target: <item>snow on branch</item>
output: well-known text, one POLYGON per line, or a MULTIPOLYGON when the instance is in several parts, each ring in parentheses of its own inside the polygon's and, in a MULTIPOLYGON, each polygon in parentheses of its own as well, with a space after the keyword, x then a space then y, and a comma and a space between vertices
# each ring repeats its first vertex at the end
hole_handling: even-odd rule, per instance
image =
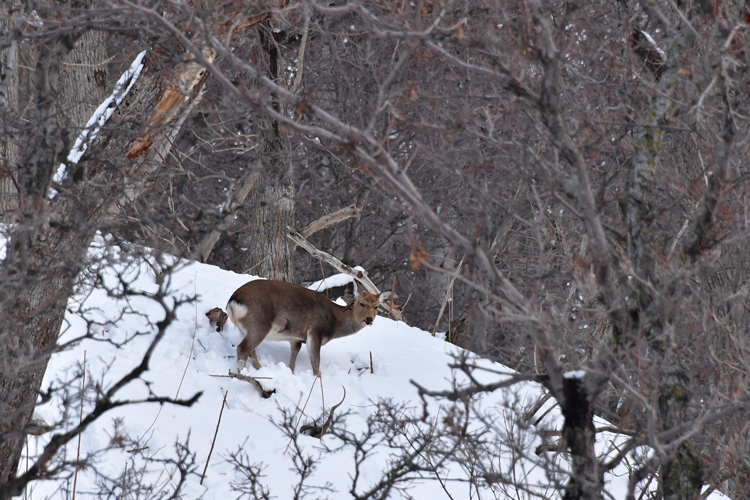
MULTIPOLYGON (((129 68, 119 78, 111 95, 100 104, 89 120, 68 154, 67 159, 68 163, 61 163, 54 177, 54 182, 59 183, 65 179, 67 172, 67 165, 76 165, 87 149, 89 144, 94 140, 101 129, 109 119, 136 82, 144 67, 143 60, 147 51, 143 50, 135 59, 129 68)), ((52 189, 49 198, 54 198, 56 191, 52 189)))

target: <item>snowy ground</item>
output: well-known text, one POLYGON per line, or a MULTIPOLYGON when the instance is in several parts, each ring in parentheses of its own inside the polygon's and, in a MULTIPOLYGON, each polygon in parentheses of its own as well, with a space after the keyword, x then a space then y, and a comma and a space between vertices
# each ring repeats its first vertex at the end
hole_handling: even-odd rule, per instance
MULTIPOLYGON (((111 411, 82 434, 81 455, 99 450, 97 472, 87 468, 78 475, 77 498, 103 497, 97 484, 110 484, 112 498, 146 498, 141 492, 119 490, 116 485, 124 475, 149 470, 144 479, 159 491, 169 492, 180 478, 168 464, 149 463, 129 450, 134 440, 153 459, 175 456, 175 442, 189 440, 190 449, 196 453, 197 473, 187 477, 183 498, 234 499, 241 495, 233 489, 243 477, 228 459, 232 452, 243 451, 249 463, 263 463, 261 481, 275 498, 292 498, 298 479, 293 472, 289 440, 272 421, 280 422, 283 408, 292 412, 303 407, 306 415, 316 418, 342 398, 344 387, 347 397, 338 412, 351 412, 345 423, 350 432, 362 431, 379 398, 389 398, 421 413, 421 404, 411 380, 436 391, 449 388, 452 374, 448 366, 458 348, 415 328, 382 317, 354 336, 333 341, 323 347, 321 357, 323 392, 313 376, 305 347, 299 354, 296 375, 288 370, 289 343, 270 342, 260 345, 258 353, 263 369, 246 368, 245 373, 256 377, 269 389, 277 390, 270 399, 262 399, 258 390, 246 382, 218 376, 235 367, 235 346, 241 340, 238 330, 230 323, 221 334, 213 330, 204 314, 213 307, 223 307, 234 290, 252 278, 205 265, 187 262, 173 277, 170 288, 174 297, 198 294, 197 302, 179 307, 176 319, 155 351, 147 377, 149 385, 137 381, 124 389, 119 398, 142 398, 152 394, 188 398, 202 390, 201 399, 190 408, 153 404, 130 406, 111 411), (226 404, 203 485, 199 484, 217 426, 222 400, 226 392, 226 404), (370 355, 374 372, 370 373, 370 355)), ((94 288, 70 303, 70 310, 61 343, 85 333, 87 319, 96 321, 96 340, 87 339, 52 358, 44 383, 47 388, 75 375, 86 357, 86 376, 90 383, 103 381, 105 388, 139 363, 152 338, 154 328, 144 319, 161 320, 164 310, 145 297, 129 297, 125 316, 114 325, 105 322, 116 319, 126 301, 110 298, 102 288, 94 288), (102 339, 119 340, 141 333, 120 349, 102 339)), ((331 485, 329 490, 311 490, 310 498, 351 498, 353 463, 349 449, 322 456, 322 462, 306 484, 313 486, 331 485)), ((493 409, 511 425, 514 413, 507 406, 530 407, 539 399, 541 388, 526 383, 510 394, 498 391, 481 401, 486 408, 493 409)), ((385 446, 364 463, 357 492, 379 481, 390 452, 385 446)), ((67 498, 73 479, 33 483, 27 492, 30 499, 67 498)), ((145 265, 118 268, 136 290, 156 291, 154 273, 145 265)), ((415 484, 409 492, 414 498, 448 498, 439 481, 432 477, 415 484)), ((549 478, 529 460, 515 464, 515 472, 530 486, 548 484, 549 478)), ((38 406, 37 415, 51 422, 59 422, 63 413, 60 400, 38 406)), ((616 498, 624 498, 627 476, 622 467, 606 488, 616 498)), ((316 457, 321 451, 321 441, 304 435, 298 439, 306 453, 316 457)), ((466 483, 448 481, 446 487, 456 499, 470 497, 466 483)), ((28 450, 33 457, 48 437, 30 437, 28 450)), ((441 408, 435 402, 425 426, 441 422, 441 408)), ((599 449, 612 449, 612 435, 600 434, 599 449)), ((553 409, 545 419, 547 426, 559 426, 559 415, 553 409)), ((460 479, 465 473, 456 464, 447 479, 460 479)), ((114 284, 115 271, 105 269, 105 283, 114 284)), ((77 409, 69 414, 64 427, 78 421, 77 409)), ((65 450, 69 459, 76 457, 75 441, 65 450)), ((322 441, 334 448, 337 439, 329 434, 322 441)), ((480 360, 486 366, 507 373, 509 369, 480 360)), ((486 374, 487 381, 502 377, 486 374)), ((537 437, 529 435, 532 446, 537 437)))

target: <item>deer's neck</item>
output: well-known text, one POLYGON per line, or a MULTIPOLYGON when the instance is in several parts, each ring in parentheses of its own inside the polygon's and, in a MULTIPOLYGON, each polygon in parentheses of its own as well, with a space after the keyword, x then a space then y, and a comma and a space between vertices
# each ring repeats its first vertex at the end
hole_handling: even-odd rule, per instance
POLYGON ((364 325, 356 320, 354 317, 352 309, 352 305, 346 307, 342 307, 337 315, 337 326, 335 332, 334 338, 338 338, 348 336, 356 333, 362 329, 364 325))

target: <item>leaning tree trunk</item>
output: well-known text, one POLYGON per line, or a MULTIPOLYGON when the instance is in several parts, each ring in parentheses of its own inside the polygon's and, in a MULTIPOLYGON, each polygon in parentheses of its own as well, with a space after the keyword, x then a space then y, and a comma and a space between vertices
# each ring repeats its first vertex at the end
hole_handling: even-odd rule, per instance
MULTIPOLYGON (((101 222, 111 216, 116 206, 132 188, 130 179, 143 179, 166 157, 175 135, 205 81, 206 71, 194 64, 178 68, 174 78, 165 78, 159 73, 155 59, 150 59, 137 82, 108 123, 107 128, 111 133, 101 133, 89 148, 88 158, 81 161, 75 174, 66 176, 53 200, 48 197, 48 187, 64 153, 60 139, 69 135, 70 123, 62 125, 52 110, 70 108, 66 102, 54 103, 57 97, 71 98, 68 89, 57 88, 61 61, 72 44, 70 39, 61 36, 43 46, 37 66, 37 126, 27 148, 30 153, 18 168, 22 199, 16 224, 11 231, 5 259, 0 269, 0 338, 5 348, 0 361, 0 422, 3 432, 0 438, 0 490, 15 473, 27 428, 35 406, 48 360, 54 349, 76 279, 84 264, 88 248, 101 222)), ((82 44, 95 43, 97 37, 81 37, 82 44)), ((59 83, 68 82, 74 86, 74 79, 61 78, 59 83)), ((18 492, 6 491, 4 497, 18 492)), ((72 71, 83 66, 71 66, 72 71)))

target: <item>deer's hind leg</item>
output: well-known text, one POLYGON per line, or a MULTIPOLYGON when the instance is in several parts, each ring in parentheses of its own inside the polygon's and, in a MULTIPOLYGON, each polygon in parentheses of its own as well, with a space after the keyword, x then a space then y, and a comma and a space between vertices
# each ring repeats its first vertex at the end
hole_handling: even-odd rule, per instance
POLYGON ((241 329, 245 335, 242 341, 237 345, 237 373, 240 373, 245 368, 248 357, 252 360, 253 365, 256 369, 260 369, 261 365, 256 353, 256 348, 262 341, 264 337, 259 335, 253 335, 253 332, 244 333, 244 328, 241 329))

